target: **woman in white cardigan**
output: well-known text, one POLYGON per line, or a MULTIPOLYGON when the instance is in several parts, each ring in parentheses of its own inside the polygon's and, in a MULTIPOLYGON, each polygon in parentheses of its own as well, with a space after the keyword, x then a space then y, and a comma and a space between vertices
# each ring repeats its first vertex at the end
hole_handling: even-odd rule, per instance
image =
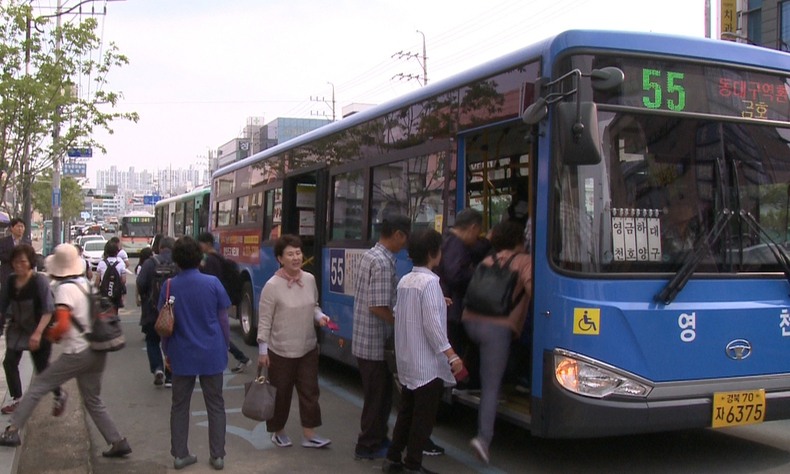
POLYGON ((270 382, 277 388, 274 415, 267 423, 267 431, 272 433, 271 440, 277 447, 288 447, 293 444, 284 429, 290 409, 293 389, 297 389, 303 435, 301 445, 307 448, 321 448, 327 446, 331 441, 316 434, 314 429, 322 424, 319 404, 318 365, 319 354, 315 329, 315 325, 324 326, 329 322, 329 317, 322 312, 318 302, 318 292, 314 276, 302 270, 303 257, 301 240, 296 235, 282 235, 275 244, 274 253, 282 267, 267 282, 263 289, 259 303, 259 324, 258 328, 259 366, 268 368, 270 382))

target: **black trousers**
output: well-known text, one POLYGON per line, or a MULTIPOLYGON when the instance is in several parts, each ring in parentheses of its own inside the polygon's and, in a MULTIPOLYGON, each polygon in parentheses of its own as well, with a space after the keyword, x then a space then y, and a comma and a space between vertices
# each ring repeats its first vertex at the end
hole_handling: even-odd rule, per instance
MULTIPOLYGON (((6 378, 9 394, 15 399, 22 397, 22 385, 19 370, 19 364, 24 351, 19 351, 11 349, 7 347, 3 362, 3 366, 6 378)), ((51 343, 42 338, 38 351, 29 351, 36 373, 40 373, 48 367, 52 348, 51 343)), ((52 391, 56 396, 60 396, 60 386, 52 391)))
POLYGON ((361 431, 359 435, 356 447, 357 451, 376 451, 386 439, 388 430, 387 423, 392 407, 392 375, 385 361, 380 361, 357 358, 358 365, 362 381, 364 400, 360 424, 361 431))
POLYGON ((406 455, 404 465, 407 469, 418 470, 422 465, 423 449, 431 435, 444 388, 444 384, 441 379, 437 378, 414 390, 402 387, 400 407, 393 433, 392 443, 388 449, 387 458, 396 463, 401 461, 401 453, 405 447, 406 455))

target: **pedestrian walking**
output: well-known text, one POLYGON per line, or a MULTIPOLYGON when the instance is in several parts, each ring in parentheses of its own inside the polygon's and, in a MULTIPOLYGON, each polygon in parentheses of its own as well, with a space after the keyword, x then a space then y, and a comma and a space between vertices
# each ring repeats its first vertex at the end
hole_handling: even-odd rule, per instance
POLYGON ((269 381, 277 388, 274 415, 267 423, 267 431, 272 433, 271 440, 277 447, 288 447, 293 444, 284 429, 290 411, 292 394, 295 386, 298 395, 301 424, 303 430, 301 445, 307 448, 323 448, 332 442, 315 433, 315 428, 322 425, 321 413, 319 404, 318 363, 318 349, 315 325, 324 326, 329 322, 329 317, 324 314, 319 306, 317 286, 313 275, 302 270, 303 257, 301 240, 295 235, 285 234, 278 239, 274 247, 274 253, 281 267, 265 284, 260 298, 258 335, 259 351, 259 366, 268 368, 269 381))
MULTIPOLYGON (((2 414, 10 414, 14 412, 22 396, 22 385, 19 370, 19 364, 24 351, 29 351, 36 373, 40 373, 48 367, 52 348, 51 343, 43 337, 44 331, 49 323, 54 310, 54 306, 49 285, 49 279, 45 274, 36 272, 34 268, 36 253, 32 246, 21 243, 12 249, 11 260, 14 271, 0 290, 0 334, 8 321, 6 333, 6 349, 3 366, 12 401, 1 409, 2 414)), ((55 398, 53 409, 53 416, 60 416, 64 410, 67 396, 59 385, 53 391, 55 398)))
POLYGON ((10 235, 0 239, 0 286, 5 285, 7 279, 13 271, 11 259, 11 253, 14 247, 22 243, 31 244, 29 240, 24 238, 26 226, 25 222, 21 218, 15 217, 9 223, 10 235))
POLYGON ((177 270, 172 257, 172 251, 175 241, 172 237, 164 237, 158 242, 159 254, 154 254, 144 262, 136 279, 136 286, 141 302, 141 317, 140 321, 141 331, 145 334, 146 350, 150 373, 154 376, 153 380, 154 386, 168 388, 172 386, 171 373, 165 363, 161 348, 161 339, 154 328, 158 312, 157 308, 161 287, 168 277, 174 276, 177 270), (170 272, 164 271, 168 269, 172 270, 170 272))
MULTIPOLYGON (((124 457, 132 452, 130 445, 118 430, 100 397, 102 376, 106 362, 107 353, 92 350, 84 332, 80 331, 75 323, 60 337, 62 354, 44 370, 33 378, 29 387, 11 416, 9 425, 0 436, 0 446, 17 446, 21 444, 19 433, 44 395, 72 379, 76 379, 84 407, 110 448, 101 454, 106 457, 124 457)), ((91 284, 84 276, 84 265, 75 247, 70 244, 59 244, 46 261, 46 269, 54 281, 53 286, 55 313, 65 311, 83 328, 90 328, 90 302, 85 293, 91 291, 91 284)))
MULTIPOLYGON (((214 238, 211 233, 205 232, 199 235, 197 239, 204 256, 200 266, 200 271, 205 274, 213 275, 222 281, 223 275, 223 257, 217 253, 214 247, 214 238)), ((239 373, 244 371, 252 362, 232 341, 229 341, 229 351, 238 362, 230 371, 234 373, 239 373)))

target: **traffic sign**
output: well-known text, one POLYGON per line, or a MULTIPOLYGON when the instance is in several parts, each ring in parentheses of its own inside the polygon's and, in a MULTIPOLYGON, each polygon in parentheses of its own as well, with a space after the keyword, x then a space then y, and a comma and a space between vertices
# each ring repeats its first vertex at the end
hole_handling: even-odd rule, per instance
POLYGON ((161 201, 161 196, 159 195, 144 195, 143 200, 143 204, 146 205, 152 205, 156 204, 160 199, 161 201))
POLYGON ((68 157, 77 158, 88 158, 92 157, 92 147, 87 147, 85 148, 68 148, 67 153, 68 157))
POLYGON ((82 178, 86 177, 87 173, 87 165, 83 163, 67 162, 63 164, 63 172, 64 176, 80 177, 82 178))

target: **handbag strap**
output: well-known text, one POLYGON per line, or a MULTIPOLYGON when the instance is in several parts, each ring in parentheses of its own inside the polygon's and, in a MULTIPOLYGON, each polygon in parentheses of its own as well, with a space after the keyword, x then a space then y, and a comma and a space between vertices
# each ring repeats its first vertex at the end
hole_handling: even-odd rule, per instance
POLYGON ((166 283, 166 303, 168 303, 170 298, 170 284, 171 280, 169 277, 166 283))

